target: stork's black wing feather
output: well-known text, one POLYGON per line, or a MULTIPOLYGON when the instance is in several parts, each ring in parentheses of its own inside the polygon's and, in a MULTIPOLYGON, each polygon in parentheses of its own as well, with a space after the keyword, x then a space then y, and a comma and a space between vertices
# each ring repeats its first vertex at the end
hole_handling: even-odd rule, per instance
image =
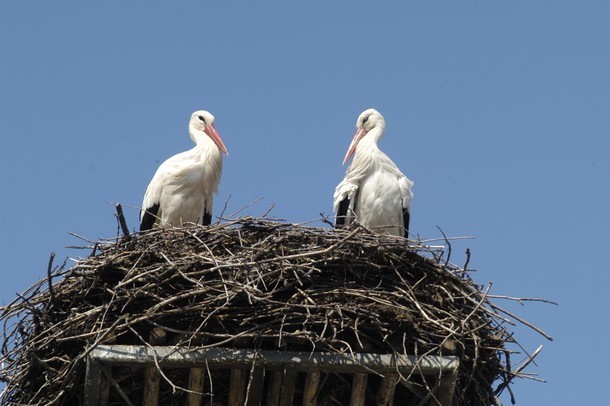
POLYGON ((338 213, 337 211, 336 219, 335 228, 338 228, 344 226, 346 221, 346 216, 349 208, 350 202, 349 198, 345 197, 339 204, 338 213))
POLYGON ((150 207, 146 208, 142 217, 140 225, 140 232, 150 230, 153 226, 157 218, 160 206, 158 202, 150 207))
POLYGON ((405 208, 404 210, 403 208, 403 217, 405 233, 404 237, 408 239, 409 233, 410 211, 409 208, 405 208))
POLYGON ((208 210, 204 209, 204 211, 202 219, 202 225, 210 225, 211 223, 211 214, 206 211, 208 210))

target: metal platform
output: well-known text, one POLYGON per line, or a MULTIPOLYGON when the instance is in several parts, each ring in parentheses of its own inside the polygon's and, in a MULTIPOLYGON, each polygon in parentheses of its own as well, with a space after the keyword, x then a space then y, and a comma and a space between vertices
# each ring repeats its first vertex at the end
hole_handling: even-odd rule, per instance
MULTIPOLYGON (((413 375, 430 377, 434 384, 421 401, 421 405, 451 405, 456 384, 459 362, 456 357, 420 356, 363 353, 343 354, 320 352, 298 352, 221 348, 193 349, 189 350, 179 347, 151 346, 99 345, 88 355, 84 398, 86 406, 104 405, 107 398, 104 394, 103 375, 107 379, 111 377, 111 366, 142 366, 153 379, 145 379, 145 392, 151 392, 145 404, 156 406, 155 393, 158 389, 159 376, 153 378, 160 368, 183 368, 190 369, 188 406, 202 405, 203 376, 206 370, 219 369, 231 370, 231 378, 228 405, 258 405, 264 402, 269 405, 293 405, 294 391, 298 372, 305 372, 306 376, 301 405, 317 405, 316 397, 321 373, 352 374, 351 405, 355 406, 364 405, 368 374, 375 374, 383 377, 376 396, 377 404, 386 405, 394 404, 394 392, 397 384, 409 385, 408 377, 413 375), (264 393, 263 383, 266 370, 271 373, 272 382, 264 393)), ((123 399, 129 404, 129 399, 123 399)))

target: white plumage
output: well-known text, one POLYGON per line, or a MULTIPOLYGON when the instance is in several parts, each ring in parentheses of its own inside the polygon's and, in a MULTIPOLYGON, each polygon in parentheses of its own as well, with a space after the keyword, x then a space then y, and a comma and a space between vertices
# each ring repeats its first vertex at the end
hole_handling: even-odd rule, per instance
POLYGON ((413 182, 404 175, 387 155, 378 148, 378 142, 383 136, 385 132, 385 121, 382 115, 374 109, 367 109, 359 116, 356 125, 357 129, 344 160, 343 165, 354 155, 353 160, 347 171, 344 180, 335 188, 334 199, 334 210, 337 216, 336 221, 336 227, 348 225, 355 220, 375 232, 408 237, 410 214, 410 205, 413 195, 412 190, 413 182))
POLYGON ((217 192, 222 170, 222 153, 228 154, 227 150, 214 125, 214 116, 207 111, 202 110, 194 112, 191 116, 189 124, 189 135, 196 145, 192 149, 172 156, 160 165, 147 188, 143 201, 140 219, 140 231, 144 231, 152 228, 156 224, 162 227, 170 226, 179 226, 185 223, 191 223, 210 224, 213 205, 213 195, 217 192))

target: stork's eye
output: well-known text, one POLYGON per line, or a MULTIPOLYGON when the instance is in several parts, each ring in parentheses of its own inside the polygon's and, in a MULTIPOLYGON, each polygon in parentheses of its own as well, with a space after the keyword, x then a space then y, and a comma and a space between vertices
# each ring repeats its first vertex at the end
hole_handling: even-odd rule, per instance
POLYGON ((203 116, 198 116, 198 117, 205 125, 205 120, 203 116))
POLYGON ((369 118, 369 116, 366 116, 363 120, 363 124, 367 122, 369 118))

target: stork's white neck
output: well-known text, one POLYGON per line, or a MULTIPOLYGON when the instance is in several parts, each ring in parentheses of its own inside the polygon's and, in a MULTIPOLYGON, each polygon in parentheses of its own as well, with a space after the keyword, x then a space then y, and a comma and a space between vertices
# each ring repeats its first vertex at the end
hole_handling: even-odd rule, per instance
POLYGON ((372 148, 370 147, 376 148, 379 141, 383 138, 385 131, 385 122, 379 121, 361 140, 357 148, 358 149, 362 147, 365 148, 372 148))
MULTIPOLYGON (((190 135, 196 145, 193 151, 196 152, 206 164, 210 170, 207 176, 211 179, 216 179, 211 183, 216 185, 219 183, 223 160, 222 153, 218 147, 210 137, 203 131, 196 129, 190 129, 190 135)), ((217 186, 215 186, 213 192, 215 192, 217 186)))
POLYGON ((209 138, 207 134, 203 131, 197 128, 195 128, 191 127, 190 129, 189 127, 189 134, 194 143, 198 145, 202 144, 205 138, 209 138))
POLYGON ((195 157, 202 165, 205 175, 203 186, 206 195, 210 200, 212 195, 217 192, 222 170, 223 162, 223 158, 222 153, 218 147, 210 137, 204 131, 192 127, 189 131, 191 137, 197 145, 191 150, 195 157))
POLYGON ((217 146, 214 142, 205 132, 197 128, 189 128, 189 134, 191 138, 195 143, 199 147, 209 151, 213 151, 217 150, 219 153, 220 151, 217 146))
POLYGON ((370 174, 378 167, 390 159, 378 148, 378 141, 383 137, 385 130, 385 122, 378 122, 359 142, 352 162, 346 173, 346 179, 352 182, 357 183, 361 181, 370 174))

